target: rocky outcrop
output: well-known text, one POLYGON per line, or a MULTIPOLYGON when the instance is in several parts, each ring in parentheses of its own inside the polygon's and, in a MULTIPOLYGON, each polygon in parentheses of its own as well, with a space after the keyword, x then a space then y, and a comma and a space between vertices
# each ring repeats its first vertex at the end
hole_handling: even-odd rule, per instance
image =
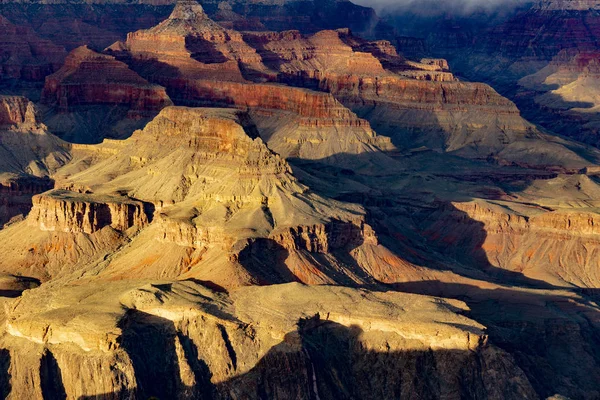
MULTIPOLYGON (((507 147, 522 148, 531 140, 535 140, 540 151, 528 161, 528 165, 540 164, 544 166, 548 161, 542 148, 558 148, 541 137, 532 125, 523 119, 515 105, 485 84, 458 82, 448 70, 447 60, 425 58, 418 62, 409 61, 400 56, 385 41, 369 42, 354 36, 347 30, 320 32, 311 36, 304 36, 297 32, 269 33, 247 33, 247 39, 263 57, 267 65, 278 72, 278 79, 287 84, 327 92, 360 116, 370 121, 377 132, 390 136, 395 143, 411 147, 425 146, 471 158, 486 158, 492 155, 507 163, 516 162, 516 158, 507 147)), ((572 165, 584 166, 585 162, 571 152, 572 165)))
POLYGON ((34 81, 43 80, 45 76, 53 72, 59 68, 66 55, 65 49, 56 45, 47 39, 43 39, 37 36, 30 28, 14 25, 0 14, 0 29, 3 33, 0 43, 0 78, 13 78, 34 81))
POLYGON ((0 127, 32 127, 37 124, 37 121, 34 104, 24 97, 18 96, 0 96, 0 127))
POLYGON ((262 64, 262 60, 255 50, 244 42, 239 32, 225 29, 210 19, 205 13, 201 5, 194 0, 178 2, 170 17, 155 27, 128 34, 126 42, 112 46, 111 50, 118 54, 123 52, 137 60, 137 69, 159 68, 164 64, 177 68, 177 72, 164 68, 163 75, 192 75, 196 78, 243 81, 243 72, 257 73, 266 69, 262 64), (147 66, 145 59, 154 60, 153 66, 147 66))
POLYGON ((426 229, 427 235, 435 243, 439 243, 454 248, 452 256, 488 270, 498 269, 522 273, 527 278, 559 285, 571 284, 576 286, 593 287, 597 286, 600 278, 595 267, 600 261, 600 233, 597 213, 575 210, 563 210, 552 212, 537 212, 532 215, 520 214, 502 206, 477 202, 455 203, 451 206, 436 213, 428 220, 430 224, 426 229), (472 238, 471 242, 465 238, 472 238), (470 257, 471 261, 465 261, 470 257))
POLYGON ((23 219, 32 207, 32 196, 54 188, 54 181, 50 178, 51 174, 70 160, 68 145, 47 132, 45 127, 38 123, 34 104, 24 97, 16 96, 0 96, 0 227, 9 222, 13 222, 23 219))
POLYGON ((0 183, 0 228, 5 224, 18 221, 22 219, 28 214, 32 207, 32 197, 37 194, 50 190, 54 187, 54 183, 50 178, 26 177, 10 177, 5 181, 0 183))
POLYGON ((28 219, 28 224, 44 231, 77 232, 91 234, 109 226, 118 231, 124 231, 133 227, 140 229, 147 225, 153 216, 143 202, 138 202, 123 198, 82 194, 63 190, 56 190, 33 197, 33 207, 28 219))
POLYGON ((318 160, 328 163, 338 162, 340 166, 348 168, 360 167, 348 157, 342 161, 344 155, 363 154, 365 165, 375 164, 386 165, 393 171, 394 165, 381 151, 393 151, 394 147, 389 138, 377 135, 366 120, 359 118, 351 111, 336 100, 332 95, 304 89, 266 84, 245 84, 199 80, 194 81, 182 80, 173 80, 164 83, 180 96, 185 103, 192 105, 204 105, 232 107, 248 110, 261 135, 272 149, 286 158, 292 157, 307 160, 318 160))
POLYGON ((72 51, 67 58, 64 66, 54 74, 47 77, 42 97, 42 101, 47 104, 56 105, 61 112, 69 112, 83 105, 121 105, 127 107, 131 118, 152 115, 164 107, 172 104, 164 89, 157 85, 151 84, 129 69, 124 63, 117 61, 113 57, 97 53, 85 47, 81 47, 72 51))
POLYGON ((600 127, 600 120, 597 114, 600 105, 596 99, 599 90, 600 74, 600 54, 595 51, 563 50, 545 67, 534 74, 527 76, 519 81, 520 89, 516 96, 516 100, 530 118, 547 128, 578 140, 598 147, 600 143, 598 134, 600 127))
MULTIPOLYGON (((27 225, 39 228, 43 232, 94 235, 88 239, 94 243, 107 227, 131 239, 131 245, 111 257, 111 261, 103 267, 103 277, 131 276, 133 265, 143 264, 145 276, 179 276, 183 274, 210 280, 225 287, 234 287, 252 282, 272 283, 295 281, 332 283, 346 281, 366 282, 373 279, 365 269, 375 261, 348 261, 361 257, 364 252, 375 253, 383 251, 373 231, 365 222, 364 211, 356 205, 343 203, 319 196, 297 181, 288 164, 264 145, 247 113, 233 109, 167 107, 141 131, 124 141, 105 141, 102 145, 76 146, 74 151, 93 165, 69 175, 67 168, 56 190, 35 197, 27 225), (217 265, 237 271, 213 276, 217 265), (276 263, 268 261, 270 252, 278 254, 276 263), (264 271, 279 270, 274 276, 264 271), (338 271, 324 271, 334 265, 338 271), (161 259, 165 256, 172 257, 167 262, 161 259)), ((46 260, 26 260, 35 268, 46 260)), ((319 113, 318 109, 306 108, 306 112, 319 113)), ((65 271, 75 268, 66 262, 65 271)), ((9 229, 23 229, 17 224, 9 229)), ((88 262, 94 266, 100 260, 88 262)))
POLYGON ((465 387, 477 392, 487 392, 489 398, 536 398, 535 393, 526 377, 510 355, 487 342, 482 326, 457 313, 466 309, 465 303, 449 300, 444 307, 434 298, 405 294, 384 293, 372 294, 349 289, 292 285, 241 289, 228 294, 214 292, 195 283, 187 282, 120 283, 66 288, 58 292, 30 291, 6 316, 7 322, 2 342, 11 376, 10 395, 15 396, 37 396, 50 391, 77 398, 125 396, 196 398, 200 395, 224 398, 258 398, 293 392, 305 399, 319 393, 319 398, 332 399, 342 392, 361 398, 380 398, 387 393, 418 393, 423 396, 453 396, 465 387), (421 384, 419 377, 428 370, 428 385, 421 384), (353 313, 347 313, 347 303, 352 301, 353 313), (79 318, 67 317, 77 309, 79 318), (163 350, 159 353, 150 350, 158 346, 163 350), (378 384, 385 378, 385 387, 378 384))

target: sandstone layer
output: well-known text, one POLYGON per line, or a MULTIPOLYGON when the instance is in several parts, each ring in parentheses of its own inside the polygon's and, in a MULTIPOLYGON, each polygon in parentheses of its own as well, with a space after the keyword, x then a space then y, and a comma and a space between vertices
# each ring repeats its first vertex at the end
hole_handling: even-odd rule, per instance
POLYGON ((103 137, 125 137, 158 113, 163 108, 173 104, 163 87, 150 83, 128 68, 126 64, 116 60, 113 57, 95 52, 86 47, 80 47, 70 53, 61 69, 47 77, 42 94, 41 102, 50 109, 44 113, 44 121, 52 131, 69 141, 88 143, 101 141, 103 137), (105 124, 113 125, 107 130, 105 124))
POLYGON ((5 249, 12 254, 2 266, 7 271, 13 271, 27 264, 31 275, 45 280, 48 273, 62 277, 82 267, 84 272, 98 267, 97 273, 107 278, 140 276, 187 276, 201 278, 228 287, 255 282, 265 283, 299 281, 310 283, 365 282, 395 276, 392 265, 411 267, 409 263, 395 257, 379 244, 360 207, 323 198, 298 182, 283 159, 270 151, 258 136, 247 114, 237 110, 167 107, 142 131, 123 141, 106 141, 101 145, 72 147, 78 161, 65 167, 55 177, 59 190, 35 197, 32 211, 25 222, 16 224, 0 234, 6 239, 37 226, 41 231, 27 234, 25 241, 41 241, 44 247, 55 247, 67 240, 86 240, 93 246, 117 249, 126 241, 132 241, 107 259, 102 258, 92 262, 99 253, 82 247, 85 257, 80 256, 65 264, 63 251, 22 253, 22 246, 15 247, 15 240, 4 241, 5 249), (79 263, 83 259, 92 264, 85 267, 79 263), (269 261, 269 254, 275 255, 277 262, 269 261), (87 164, 87 168, 80 170, 81 163, 87 164), (378 259, 388 259, 379 266, 378 259))
POLYGON ((296 284, 263 288, 244 288, 228 294, 214 292, 192 281, 177 282, 123 282, 89 288, 75 286, 47 292, 44 301, 33 292, 25 294, 18 304, 10 305, 2 338, 2 379, 9 377, 8 398, 39 397, 57 393, 70 398, 87 398, 112 396, 202 398, 257 398, 282 396, 294 392, 299 398, 353 396, 364 398, 380 398, 390 394, 460 398, 461 387, 487 394, 487 398, 537 398, 530 383, 510 355, 488 343, 483 326, 457 313, 467 308, 464 303, 450 300, 441 305, 434 297, 388 293, 373 294, 345 288, 306 287, 296 284), (428 370, 428 384, 422 384, 420 376, 428 370), (320 298, 318 306, 307 299, 320 298), (152 352, 159 345, 162 352, 152 352))
POLYGON ((149 83, 131 70, 124 64, 109 56, 97 53, 85 47, 80 47, 71 52, 67 58, 63 67, 54 74, 47 77, 41 102, 48 104, 56 104, 61 112, 67 112, 80 105, 99 104, 124 105, 128 107, 131 118, 158 111, 172 103, 163 88, 149 83))
MULTIPOLYGON (((73 50, 62 69, 48 77, 41 106, 15 95, 0 98, 0 398, 289 398, 292 393, 296 398, 593 399, 600 397, 599 276, 600 152, 589 146, 547 133, 523 119, 516 105, 486 84, 460 81, 451 71, 455 64, 427 53, 422 41, 385 34, 372 10, 344 1, 309 2, 253 0, 136 4, 105 2, 2 5, 22 26, 73 50), (373 36, 367 40, 339 26, 341 22, 373 36), (396 44, 411 49, 412 55, 398 53, 396 44)), ((536 91, 575 75, 595 76, 598 62, 592 52, 579 51, 575 61, 566 56, 549 75, 532 78, 536 91)), ((590 14, 588 2, 544 2, 530 13, 590 14)), ((463 35, 450 18, 443 23, 460 43, 481 39, 463 35)), ((0 90, 35 92, 39 85, 14 81, 0 90)), ((503 53, 520 59, 528 45, 503 53)), ((500 63, 482 65, 491 72, 506 65, 500 63)), ((547 56, 535 55, 532 65, 547 56)))
POLYGON ((572 50, 562 50, 553 60, 550 64, 534 74, 523 78, 519 82, 520 90, 517 95, 520 103, 536 121, 557 132, 597 147, 600 145, 598 134, 599 123, 598 118, 598 101, 600 70, 600 55, 596 52, 572 50))

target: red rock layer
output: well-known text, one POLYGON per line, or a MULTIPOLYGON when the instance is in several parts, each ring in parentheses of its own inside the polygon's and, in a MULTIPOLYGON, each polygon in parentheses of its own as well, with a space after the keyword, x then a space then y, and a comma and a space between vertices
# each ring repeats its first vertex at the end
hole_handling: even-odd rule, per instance
POLYGON ((41 38, 28 28, 16 26, 0 15, 0 78, 4 77, 28 80, 42 80, 47 75, 53 72, 59 68, 66 55, 65 49, 52 43, 53 42, 41 38))
POLYGON ((541 280, 560 285, 569 284, 586 287, 596 287, 600 281, 597 265, 600 261, 600 222, 596 213, 575 210, 567 212, 546 212, 530 217, 520 215, 498 206, 474 202, 467 202, 441 208, 432 215, 424 235, 450 252, 459 259, 463 259, 489 271, 499 268, 509 271, 518 272, 532 279, 541 280))
POLYGON ((131 70, 123 63, 110 56, 97 53, 85 47, 81 47, 71 52, 62 68, 57 72, 47 78, 42 97, 42 101, 47 104, 57 104, 61 111, 66 112, 79 105, 100 104, 109 104, 124 105, 130 108, 131 115, 145 115, 153 113, 171 104, 164 88, 150 83, 131 70))
POLYGON ((237 81, 245 81, 241 71, 265 71, 261 58, 254 49, 246 44, 239 32, 225 29, 210 19, 204 12, 203 8, 196 1, 180 1, 169 18, 153 28, 135 32, 129 34, 125 43, 114 46, 110 49, 117 52, 125 51, 139 60, 152 60, 156 63, 148 68, 160 68, 161 64, 167 64, 178 69, 174 72, 168 68, 161 69, 162 74, 182 74, 199 79, 213 79, 237 81))
POLYGON ((168 81, 170 88, 181 95, 185 101, 224 105, 267 111, 268 110, 290 112, 296 114, 302 118, 301 125, 306 126, 358 126, 369 127, 368 121, 357 118, 355 114, 345 107, 329 94, 298 88, 266 84, 248 84, 229 82, 217 82, 201 80, 191 81, 182 79, 168 81))
POLYGON ((21 124, 31 125, 37 123, 33 104, 26 98, 18 96, 0 96, 0 126, 11 125, 23 125, 21 124))

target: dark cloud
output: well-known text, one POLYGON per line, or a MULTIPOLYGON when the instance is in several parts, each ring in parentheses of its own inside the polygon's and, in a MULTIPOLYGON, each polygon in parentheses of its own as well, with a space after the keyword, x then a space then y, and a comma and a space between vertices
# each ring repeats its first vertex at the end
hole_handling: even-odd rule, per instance
POLYGON ((453 14, 467 14, 475 12, 490 12, 507 11, 523 5, 533 3, 533 0, 352 0, 354 3, 375 8, 379 13, 392 13, 405 12, 435 15, 449 12, 453 14))

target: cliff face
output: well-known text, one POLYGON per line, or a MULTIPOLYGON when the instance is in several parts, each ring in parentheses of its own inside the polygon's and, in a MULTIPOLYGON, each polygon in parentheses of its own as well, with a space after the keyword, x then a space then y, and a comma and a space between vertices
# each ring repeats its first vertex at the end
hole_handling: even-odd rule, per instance
POLYGON ((295 31, 276 34, 246 34, 247 39, 263 57, 266 65, 277 71, 279 80, 287 84, 315 89, 329 93, 361 117, 369 120, 378 133, 390 136, 395 145, 401 148, 425 146, 470 158, 494 157, 504 162, 523 162, 521 149, 525 147, 538 149, 536 154, 530 154, 526 164, 544 166, 558 161, 548 160, 546 153, 568 152, 573 166, 586 164, 578 156, 565 149, 561 149, 537 132, 534 126, 523 119, 516 105, 485 84, 458 82, 448 70, 447 61, 438 59, 423 59, 419 62, 408 61, 389 48, 389 42, 368 42, 352 35, 346 30, 320 32, 312 36, 304 36, 295 31))
POLYGON ((94 197, 61 190, 57 190, 33 197, 33 207, 29 216, 30 225, 45 231, 80 232, 88 234, 95 233, 108 225, 118 231, 124 231, 132 227, 142 228, 152 220, 152 214, 148 215, 143 203, 132 201, 128 199, 94 197))
MULTIPOLYGON (((343 154, 357 154, 366 153, 367 158, 374 154, 374 160, 364 164, 394 164, 382 154, 375 154, 380 150, 394 150, 389 139, 376 135, 366 120, 360 119, 329 94, 279 85, 247 82, 244 78, 277 81, 277 71, 270 70, 271 63, 279 63, 283 60, 266 59, 260 46, 272 40, 280 40, 292 47, 296 46, 298 54, 303 53, 304 39, 296 32, 247 34, 243 37, 239 32, 225 30, 209 19, 198 5, 186 3, 176 8, 170 18, 154 28, 129 35, 127 42, 113 46, 109 49, 115 56, 127 62, 143 76, 165 87, 177 103, 193 106, 225 106, 249 110, 261 136, 272 149, 283 156, 327 162, 339 161, 343 154), (210 61, 199 47, 193 52, 193 45, 197 42, 213 48, 215 57, 210 61), (151 36, 163 37, 164 39, 143 39, 151 36)), ((335 32, 325 32, 316 36, 327 42, 335 36, 333 47, 337 54, 353 55, 352 49, 343 44, 335 32)), ((355 64, 364 70, 369 69, 372 63, 382 68, 380 63, 369 53, 359 53, 363 54, 355 64), (361 58, 367 59, 367 64, 361 66, 361 58)), ((357 167, 356 163, 350 163, 347 157, 341 164, 345 167, 357 167)), ((313 55, 306 54, 305 59, 313 59, 313 55)), ((345 63, 345 58, 340 58, 340 66, 345 63)), ((318 49, 324 52, 328 49, 318 49)))
POLYGON ((37 122, 34 105, 26 98, 18 96, 0 96, 0 126, 5 127, 30 127, 36 124, 37 122))
MULTIPOLYGON (((600 152, 561 137, 546 135, 522 118, 516 105, 485 84, 458 81, 443 58, 408 59, 394 48, 398 40, 365 40, 338 26, 341 22, 376 30, 372 11, 344 1, 305 2, 270 0, 218 2, 207 0, 201 5, 187 0, 175 5, 112 3, 0 6, 57 42, 73 44, 122 39, 99 54, 83 46, 72 51, 62 69, 48 77, 40 112, 25 98, 0 96, 0 398, 165 398, 254 399, 295 397, 317 399, 508 399, 597 398, 600 375, 598 292, 600 235, 598 216, 600 152), (70 140, 95 144, 66 144, 48 132, 70 140), (41 24, 41 17, 62 14, 62 18, 41 24), (141 29, 125 37, 126 28, 141 29), (169 17, 156 25, 157 14, 169 17), (286 25, 280 33, 267 28, 286 25)), ((599 60, 590 52, 581 52, 573 61, 568 53, 553 66, 557 81, 575 74, 595 79, 599 60)), ((579 12, 584 3, 572 2, 568 12, 579 12)), ((543 91, 548 75, 533 81, 543 91)), ((36 86, 16 82, 15 91, 36 86)), ((400 40, 418 48, 420 41, 400 40)))
MULTIPOLYGON (((321 197, 297 181, 287 163, 269 149, 260 138, 248 114, 232 109, 195 109, 179 107, 167 107, 141 131, 124 141, 106 141, 102 145, 74 146, 74 155, 89 165, 82 172, 76 163, 62 170, 57 185, 60 189, 34 197, 32 210, 27 217, 27 226, 40 229, 27 240, 42 241, 43 246, 52 247, 69 238, 89 241, 91 246, 105 249, 120 248, 124 240, 132 242, 105 261, 84 245, 81 251, 87 265, 74 258, 65 263, 60 253, 23 255, 17 248, 9 251, 5 267, 28 263, 34 276, 45 279, 39 272, 45 265, 63 262, 62 266, 45 273, 59 277, 76 269, 100 268, 103 279, 135 275, 138 263, 144 276, 187 276, 210 280, 225 287, 234 287, 255 282, 264 283, 299 281, 310 283, 367 282, 377 278, 375 264, 380 257, 401 261, 380 246, 360 207, 321 197)), ((24 224, 17 224, 6 231, 7 236, 25 229, 24 224)), ((317 113, 326 111, 306 107, 306 112, 317 113)))
POLYGON ((542 212, 529 216, 519 214, 497 205, 475 202, 470 203, 455 203, 448 209, 442 209, 431 216, 426 229, 426 234, 433 242, 453 247, 452 256, 464 260, 471 259, 470 263, 484 268, 518 272, 531 279, 558 285, 570 284, 586 287, 597 287, 600 278, 595 267, 600 262, 598 248, 600 241, 597 214, 583 210, 565 210, 553 212, 542 212), (468 237, 474 238, 469 242, 468 237))
POLYGON ((239 81, 244 81, 243 72, 257 73, 266 69, 262 64, 262 60, 255 50, 244 42, 241 34, 235 31, 225 29, 210 19, 205 13, 202 7, 196 1, 178 2, 169 18, 153 28, 128 34, 126 42, 112 46, 112 50, 118 52, 125 51, 139 59, 137 68, 142 70, 159 68, 163 67, 165 75, 172 75, 176 71, 170 71, 166 66, 170 65, 178 70, 177 74, 193 75, 196 79, 200 78, 239 81), (154 60, 150 66, 145 66, 147 58, 154 60))
POLYGON ((550 129, 575 139, 598 147, 600 143, 598 135, 600 124, 597 113, 600 106, 597 101, 600 78, 600 55, 594 51, 572 50, 562 50, 546 67, 533 74, 525 77, 519 81, 519 90, 517 94, 517 100, 524 110, 533 120, 550 129))
POLYGON ((167 95, 164 88, 149 83, 127 67, 124 63, 119 62, 112 57, 94 52, 86 47, 80 47, 69 54, 63 67, 54 74, 47 77, 42 97, 42 101, 47 104, 56 104, 61 112, 67 112, 79 105, 101 104, 124 105, 128 107, 131 117, 147 115, 151 115, 166 106, 171 105, 171 101, 167 95))
POLYGON ((66 55, 65 49, 52 43, 51 41, 41 38, 28 28, 17 26, 13 24, 0 14, 0 28, 3 33, 0 43, 2 50, 0 54, 0 78, 12 78, 28 80, 41 80, 48 74, 58 69, 63 60, 66 55))
POLYGON ((163 87, 148 82, 121 62, 108 55, 97 53, 84 46, 72 51, 59 71, 47 77, 42 94, 41 103, 51 108, 43 114, 43 122, 55 133, 65 140, 78 143, 97 143, 106 137, 117 138, 126 138, 136 129, 144 125, 163 108, 173 104, 163 87))
POLYGON ((2 195, 0 199, 0 227, 13 219, 21 219, 30 211, 32 204, 31 199, 33 195, 43 192, 52 188, 54 183, 50 175, 70 160, 69 146, 47 132, 44 126, 38 123, 34 104, 24 97, 14 96, 0 96, 0 191, 2 195))
MULTIPOLYGON (((340 288, 309 288, 296 285, 241 289, 230 294, 216 293, 190 281, 175 283, 137 283, 102 285, 92 292, 82 288, 65 289, 43 300, 34 293, 29 294, 5 316, 7 323, 3 338, 3 377, 10 375, 9 397, 36 396, 60 392, 70 398, 110 397, 115 396, 198 398, 258 398, 295 392, 303 399, 318 394, 320 398, 335 398, 344 393, 363 398, 379 398, 390 393, 458 397, 464 385, 477 392, 486 392, 488 398, 536 398, 530 383, 508 354, 488 344, 479 324, 437 305, 435 299, 416 295, 379 294, 365 298, 359 291, 340 288), (94 311, 95 318, 85 317, 79 322, 65 317, 73 309, 94 311), (344 310, 344 301, 352 300, 355 310, 349 318, 344 310), (417 377, 429 370, 428 384, 422 385, 417 377), (315 296, 321 299, 317 307, 306 300, 315 296), (444 339, 439 340, 430 334, 443 332, 444 339), (161 354, 150 351, 158 346, 162 349, 161 354), (56 308, 59 298, 63 306, 56 308), (103 303, 101 312, 96 306, 103 303)), ((466 305, 451 300, 453 309, 462 309, 466 305)))

